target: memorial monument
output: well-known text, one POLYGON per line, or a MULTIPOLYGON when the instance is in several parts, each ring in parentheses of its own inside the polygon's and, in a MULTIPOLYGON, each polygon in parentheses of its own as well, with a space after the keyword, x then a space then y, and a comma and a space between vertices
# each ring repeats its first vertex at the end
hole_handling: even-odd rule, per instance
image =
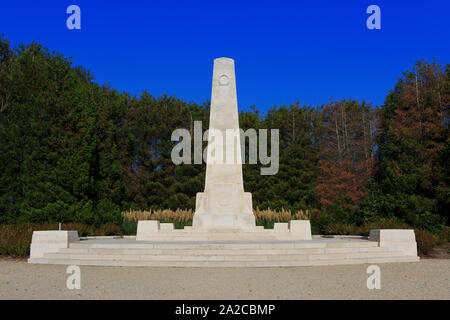
POLYGON ((236 87, 234 60, 229 58, 219 58, 214 60, 214 64, 212 86, 209 136, 209 143, 215 138, 215 150, 221 148, 221 152, 217 152, 214 157, 213 152, 208 152, 204 193, 197 193, 195 214, 193 220, 193 228, 198 229, 205 229, 213 227, 234 227, 244 229, 255 228, 255 219, 252 209, 252 198, 250 193, 244 192, 242 171, 240 141, 227 133, 239 133, 239 124, 236 87))
POLYGON ((372 230, 369 237, 312 237, 310 222, 306 220, 293 220, 281 223, 275 223, 273 229, 265 229, 261 226, 255 226, 255 217, 252 211, 252 198, 250 193, 244 191, 240 148, 239 137, 236 133, 239 128, 234 61, 228 58, 219 58, 214 60, 206 174, 204 191, 197 194, 193 226, 186 226, 182 229, 175 229, 173 223, 161 223, 156 220, 139 220, 136 237, 118 238, 111 237, 95 238, 79 238, 77 231, 37 231, 33 233, 29 263, 52 264, 65 264, 111 266, 165 266, 188 267, 264 267, 330 265, 365 263, 404 262, 418 261, 414 230, 372 230), (227 131, 231 131, 232 139, 228 139, 227 131))

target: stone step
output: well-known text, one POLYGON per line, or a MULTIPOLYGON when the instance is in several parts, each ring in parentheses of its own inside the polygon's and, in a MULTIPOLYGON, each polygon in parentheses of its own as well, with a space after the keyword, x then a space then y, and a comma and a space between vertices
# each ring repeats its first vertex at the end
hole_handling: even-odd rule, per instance
POLYGON ((226 241, 222 242, 218 241, 179 241, 143 242, 117 243, 113 244, 107 243, 92 243, 80 241, 68 244, 70 248, 98 248, 139 249, 284 249, 307 248, 357 248, 378 247, 378 242, 370 241, 325 242, 301 241, 265 241, 257 241, 253 242, 249 241, 245 241, 241 242, 237 241, 226 241))
POLYGON ((107 248, 88 248, 73 247, 69 248, 62 248, 57 252, 71 254, 92 254, 107 255, 111 254, 130 255, 156 255, 154 254, 163 255, 266 255, 289 254, 315 254, 338 253, 351 253, 360 252, 364 253, 379 252, 389 252, 390 250, 386 248, 374 247, 338 248, 294 248, 258 249, 243 249, 239 248, 231 249, 212 249, 208 248, 194 249, 177 249, 173 248, 169 249, 155 249, 139 248, 129 249, 107 248))
POLYGON ((165 240, 192 240, 196 241, 207 240, 300 240, 304 239, 304 235, 288 231, 280 231, 272 229, 255 229, 251 231, 241 231, 238 229, 233 232, 226 230, 217 229, 208 231, 208 232, 190 229, 188 230, 177 230, 167 231, 163 230, 147 235, 152 241, 165 240))
POLYGON ((269 255, 265 254, 242 255, 238 254, 230 255, 223 255, 219 254, 213 255, 190 255, 144 254, 86 254, 61 252, 55 253, 46 253, 43 258, 54 259, 94 260, 112 260, 135 261, 225 261, 229 260, 234 261, 259 261, 276 260, 280 261, 301 260, 317 260, 365 258, 401 256, 402 251, 383 251, 381 252, 364 252, 342 253, 320 254, 273 254, 269 255))
POLYGON ((231 236, 225 235, 189 236, 177 236, 169 235, 163 236, 159 235, 151 238, 151 241, 168 241, 166 240, 177 241, 175 240, 182 241, 186 240, 195 241, 199 241, 206 240, 211 241, 242 240, 287 240, 285 241, 294 240, 299 240, 303 239, 300 236, 290 235, 289 234, 285 235, 252 235, 247 236, 241 235, 237 236, 229 235, 231 236))
POLYGON ((168 261, 161 260, 157 261, 109 260, 66 259, 37 258, 29 259, 28 263, 45 264, 80 265, 103 266, 129 266, 152 267, 284 267, 307 266, 332 265, 358 264, 377 263, 410 262, 418 261, 419 257, 409 256, 383 256, 379 257, 344 259, 303 260, 279 260, 247 261, 235 261, 231 260, 225 261, 168 261))

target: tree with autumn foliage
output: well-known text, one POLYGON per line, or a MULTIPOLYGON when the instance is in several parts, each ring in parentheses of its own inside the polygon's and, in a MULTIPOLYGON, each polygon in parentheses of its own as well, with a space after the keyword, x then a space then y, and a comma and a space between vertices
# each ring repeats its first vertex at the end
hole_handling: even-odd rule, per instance
POLYGON ((378 138, 379 152, 379 158, 378 187, 381 192, 378 198, 381 204, 377 211, 378 216, 394 217, 402 220, 413 226, 431 228, 442 223, 448 222, 450 190, 449 183, 448 166, 449 130, 448 125, 450 97, 449 66, 444 68, 435 61, 428 63, 420 60, 411 71, 405 73, 387 97, 381 113, 382 131, 378 138))
MULTIPOLYGON (((370 104, 365 102, 359 103, 353 100, 344 100, 336 102, 331 102, 321 108, 321 115, 325 132, 319 155, 319 163, 320 173, 318 177, 318 184, 316 189, 319 195, 322 207, 331 208, 334 213, 338 211, 349 213, 358 209, 360 201, 367 195, 368 182, 373 172, 375 160, 374 153, 377 110, 372 108, 370 104)), ((339 220, 350 218, 340 215, 339 220)))

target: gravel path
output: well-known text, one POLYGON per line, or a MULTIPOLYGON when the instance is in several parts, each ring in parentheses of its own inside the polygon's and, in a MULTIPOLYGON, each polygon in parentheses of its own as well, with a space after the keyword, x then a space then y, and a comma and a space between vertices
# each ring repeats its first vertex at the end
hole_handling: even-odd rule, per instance
POLYGON ((97 267, 81 266, 81 290, 70 290, 66 288, 66 266, 26 264, 26 260, 17 260, 0 258, 0 299, 450 299, 450 259, 424 259, 419 262, 407 263, 379 264, 381 271, 381 290, 367 290, 366 281, 369 275, 365 273, 368 265, 329 266, 282 268, 185 268, 97 267))

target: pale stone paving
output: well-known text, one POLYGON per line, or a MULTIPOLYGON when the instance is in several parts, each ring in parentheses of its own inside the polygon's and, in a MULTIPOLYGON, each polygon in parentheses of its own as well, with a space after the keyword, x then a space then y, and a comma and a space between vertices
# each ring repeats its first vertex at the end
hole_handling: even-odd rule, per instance
POLYGON ((27 264, 25 260, 0 259, 0 299, 198 299, 202 300, 209 299, 450 299, 450 259, 423 259, 419 262, 405 263, 378 264, 381 270, 381 290, 369 290, 366 286, 368 264, 358 265, 276 268, 164 268, 133 267, 135 268, 81 266, 81 290, 67 290, 66 285, 66 265, 41 265, 27 264))

